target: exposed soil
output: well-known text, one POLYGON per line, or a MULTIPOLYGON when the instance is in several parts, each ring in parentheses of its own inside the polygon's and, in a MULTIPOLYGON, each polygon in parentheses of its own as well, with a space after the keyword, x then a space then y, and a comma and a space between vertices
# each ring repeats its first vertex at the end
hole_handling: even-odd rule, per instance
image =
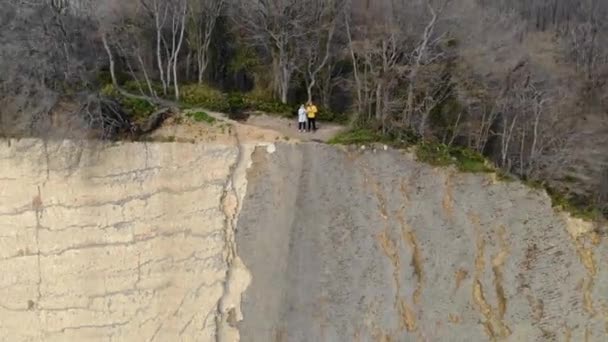
POLYGON ((165 121, 161 127, 145 137, 149 140, 159 141, 193 142, 225 142, 232 141, 232 134, 235 127, 239 130, 239 137, 244 141, 289 141, 294 142, 309 141, 326 142, 342 130, 344 126, 323 122, 317 122, 317 132, 298 132, 296 120, 263 114, 252 115, 245 121, 235 121, 228 118, 225 114, 208 111, 204 111, 218 121, 212 123, 202 122, 197 122, 187 116, 188 112, 200 111, 200 109, 191 109, 165 121))

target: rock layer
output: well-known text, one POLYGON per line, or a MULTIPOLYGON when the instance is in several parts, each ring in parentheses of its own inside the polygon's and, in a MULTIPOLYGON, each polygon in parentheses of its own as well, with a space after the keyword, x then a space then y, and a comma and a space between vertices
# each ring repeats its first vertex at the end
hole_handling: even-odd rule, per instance
MULTIPOLYGON (((220 298, 235 296, 225 293, 229 285, 226 280, 232 261, 227 258, 230 249, 226 242, 231 226, 221 199, 237 196, 243 185, 235 184, 232 175, 240 155, 238 145, 216 145, 123 143, 111 145, 75 142, 43 142, 34 140, 4 141, 0 153, 0 267, 3 275, 0 280, 0 340, 13 341, 109 341, 207 341, 215 339, 223 319, 216 320, 220 298), (226 194, 228 181, 231 194, 226 194)), ((228 302, 226 309, 233 309, 233 304, 228 302)))

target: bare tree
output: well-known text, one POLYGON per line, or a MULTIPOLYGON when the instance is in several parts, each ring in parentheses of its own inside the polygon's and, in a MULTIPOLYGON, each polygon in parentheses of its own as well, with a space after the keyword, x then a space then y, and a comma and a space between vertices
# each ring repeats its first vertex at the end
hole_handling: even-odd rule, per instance
POLYGON ((353 62, 353 72, 358 111, 366 114, 367 119, 373 118, 386 130, 389 125, 399 129, 411 127, 417 122, 417 131, 424 134, 429 113, 447 97, 443 83, 438 83, 441 87, 437 88, 430 82, 417 82, 421 67, 427 69, 426 77, 436 78, 441 72, 432 65, 438 65, 446 55, 437 47, 444 35, 434 32, 439 16, 450 1, 444 0, 439 2, 425 1, 408 3, 385 1, 379 1, 367 7, 352 8, 352 17, 346 21, 345 27, 351 58, 353 62), (429 17, 420 15, 421 8, 429 11, 429 17), (414 95, 422 90, 426 94, 419 99, 414 95), (407 89, 405 94, 399 91, 403 88, 407 89), (414 114, 418 115, 415 121, 414 114))
POLYGON ((309 11, 305 14, 308 18, 307 21, 314 26, 302 40, 297 44, 302 48, 298 49, 303 58, 303 73, 306 85, 308 101, 312 101, 312 92, 317 83, 317 78, 319 74, 328 64, 332 56, 332 47, 334 44, 334 36, 336 32, 338 23, 341 21, 344 8, 345 1, 341 0, 305 0, 308 4, 305 8, 309 11))
POLYGON ((196 60, 198 84, 202 84, 204 74, 209 62, 209 50, 217 20, 221 14, 226 4, 226 0, 188 0, 190 9, 189 11, 187 31, 187 41, 190 49, 194 50, 196 60))
POLYGON ((171 46, 168 65, 172 63, 174 93, 176 101, 180 98, 179 86, 177 69, 179 56, 184 39, 184 35, 185 31, 188 11, 187 0, 174 0, 172 3, 172 12, 171 39, 171 46))
POLYGON ((169 86, 173 85, 175 98, 179 100, 179 89, 177 67, 180 53, 184 38, 187 21, 188 5, 187 0, 139 0, 146 12, 148 16, 152 18, 156 35, 156 55, 158 72, 163 89, 163 93, 167 95, 169 86))
MULTIPOLYGON (((412 115, 414 114, 414 94, 417 83, 417 79, 421 65, 432 63, 442 57, 442 53, 432 54, 430 50, 440 39, 443 36, 435 37, 435 28, 439 17, 451 0, 445 0, 435 3, 431 0, 427 0, 426 5, 430 15, 430 19, 426 25, 422 34, 420 41, 414 50, 412 54, 414 62, 412 67, 408 75, 408 88, 406 104, 402 119, 406 123, 410 123, 412 115)), ((425 136, 427 123, 430 111, 426 105, 427 109, 422 111, 420 118, 420 122, 418 126, 418 134, 425 136)), ((432 102, 431 109, 443 99, 429 98, 432 102)))
POLYGON ((298 66, 298 42, 315 29, 315 23, 310 21, 308 1, 298 0, 252 0, 248 1, 237 1, 237 7, 236 24, 242 27, 248 40, 252 45, 263 49, 270 56, 273 78, 273 84, 275 93, 283 103, 287 103, 292 77, 298 66))

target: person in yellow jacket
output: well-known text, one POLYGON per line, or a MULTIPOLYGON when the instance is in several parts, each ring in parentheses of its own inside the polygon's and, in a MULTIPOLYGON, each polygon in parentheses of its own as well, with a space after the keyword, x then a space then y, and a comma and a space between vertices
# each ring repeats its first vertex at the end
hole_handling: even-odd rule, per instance
POLYGON ((306 109, 308 121, 308 129, 309 133, 311 130, 316 131, 317 130, 316 125, 316 118, 318 111, 317 107, 310 101, 307 104, 306 109))

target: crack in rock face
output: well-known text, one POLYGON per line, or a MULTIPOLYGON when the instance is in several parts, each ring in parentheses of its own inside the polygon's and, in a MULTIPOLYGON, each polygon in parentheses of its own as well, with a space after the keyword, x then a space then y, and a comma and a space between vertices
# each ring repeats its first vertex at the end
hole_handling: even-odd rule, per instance
POLYGON ((78 142, 44 142, 31 139, 25 139, 1 145, 0 156, 2 171, 0 186, 0 266, 5 276, 0 281, 0 340, 20 341, 25 340, 63 341, 68 340, 133 340, 164 341, 177 339, 211 341, 223 333, 227 342, 238 339, 237 323, 243 318, 240 309, 241 296, 250 281, 250 274, 236 253, 235 230, 246 187, 246 170, 251 164, 250 156, 256 145, 244 145, 119 143, 88 150, 78 142), (75 164, 63 157, 75 152, 80 156, 75 164))
POLYGON ((29 138, 0 144, 0 284, 0 341, 17 341, 335 341, 490 341, 608 341, 608 273, 603 261, 608 260, 608 244, 595 225, 554 212, 548 197, 519 183, 499 183, 489 175, 460 174, 454 170, 436 168, 416 162, 411 155, 387 148, 351 149, 312 143, 261 143, 235 127, 227 141, 206 144, 146 143, 87 144, 72 141, 44 142, 29 138))

